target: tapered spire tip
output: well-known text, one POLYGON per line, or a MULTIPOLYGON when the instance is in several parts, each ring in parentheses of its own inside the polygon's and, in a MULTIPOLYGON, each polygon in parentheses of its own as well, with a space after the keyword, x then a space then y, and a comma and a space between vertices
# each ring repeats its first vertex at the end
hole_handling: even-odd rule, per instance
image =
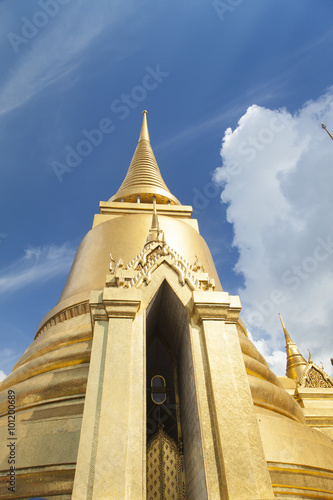
POLYGON ((284 324, 282 317, 280 313, 278 313, 281 323, 284 332, 286 343, 287 344, 293 343, 287 330, 284 324))
POLYGON ((299 351, 297 345, 292 341, 288 332, 285 326, 280 313, 279 315, 286 341, 286 346, 287 362, 286 373, 288 377, 293 379, 297 381, 302 377, 304 370, 308 363, 306 361, 299 351))
POLYGON ((147 123, 147 111, 144 109, 142 124, 138 144, 135 151, 125 178, 118 191, 115 195, 111 197, 109 201, 119 202, 119 201, 135 203, 139 202, 148 203, 152 203, 154 195, 156 198, 156 202, 164 204, 173 204, 180 205, 180 203, 170 192, 163 180, 157 163, 151 146, 147 123))
POLYGON ((145 140, 149 142, 150 142, 150 139, 148 130, 147 119, 147 111, 145 110, 141 113, 143 114, 143 118, 141 130, 139 139, 139 143, 141 140, 145 140))

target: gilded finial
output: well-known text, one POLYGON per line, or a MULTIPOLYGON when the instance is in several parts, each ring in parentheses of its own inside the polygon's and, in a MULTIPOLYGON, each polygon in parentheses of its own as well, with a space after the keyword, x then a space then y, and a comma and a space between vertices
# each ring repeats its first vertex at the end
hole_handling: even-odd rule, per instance
POLYGON ((326 125, 322 122, 321 123, 321 127, 325 130, 332 140, 333 140, 333 136, 332 135, 327 129, 326 125))
POLYGON ((153 214, 152 219, 151 230, 159 230, 159 225, 157 212, 156 203, 156 198, 157 197, 153 196, 153 214))
POLYGON ((157 197, 153 196, 153 210, 151 226, 148 236, 147 235, 146 245, 154 241, 156 242, 160 242, 164 243, 165 242, 164 237, 164 231, 159 228, 159 224, 156 205, 156 198, 157 197))
POLYGON ((286 348, 287 360, 286 373, 288 377, 294 379, 295 381, 300 380, 306 367, 309 365, 299 351, 297 345, 292 341, 290 336, 285 326, 280 313, 279 315, 286 341, 286 348))
POLYGON ((114 258, 113 257, 111 251, 110 254, 110 260, 109 271, 113 274, 114 274, 116 270, 116 266, 117 264, 114 258))
POLYGON ((141 130, 139 138, 139 142, 143 140, 150 142, 150 139, 148 130, 147 119, 147 112, 145 109, 143 112, 143 118, 141 130))
POLYGON ((292 341, 288 332, 284 324, 282 317, 280 313, 278 313, 282 326, 284 333, 287 345, 291 343, 292 343, 292 341))
POLYGON ((310 349, 308 349, 309 357, 308 359, 308 363, 312 363, 314 361, 312 361, 310 349))

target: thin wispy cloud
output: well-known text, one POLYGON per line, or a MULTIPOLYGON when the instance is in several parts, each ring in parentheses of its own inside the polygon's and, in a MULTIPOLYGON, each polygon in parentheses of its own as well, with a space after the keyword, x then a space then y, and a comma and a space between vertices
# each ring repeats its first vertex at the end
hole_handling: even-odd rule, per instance
POLYGON ((25 45, 23 45, 19 54, 13 54, 13 65, 9 75, 0 88, 0 116, 4 116, 11 111, 20 107, 49 86, 67 77, 67 83, 73 83, 68 77, 80 65, 89 46, 93 44, 105 30, 115 24, 115 16, 112 16, 113 9, 107 9, 106 5, 103 0, 98 6, 80 5, 73 3, 63 6, 61 11, 56 18, 51 20, 46 28, 40 28, 39 33, 25 45))
POLYGON ((36 283, 42 284, 51 279, 65 274, 69 271, 75 254, 75 249, 65 244, 61 246, 54 245, 37 248, 31 248, 26 251, 24 256, 4 269, 0 269, 0 295, 14 293, 21 289, 36 283))
POLYGON ((0 349, 0 382, 6 378, 11 371, 13 366, 22 354, 22 351, 18 349, 17 350, 6 348, 2 348, 4 349, 0 349))
POLYGON ((216 112, 200 119, 185 129, 179 131, 174 135, 159 143, 153 148, 156 150, 163 149, 179 143, 183 143, 187 141, 194 142, 196 138, 200 137, 211 132, 215 133, 221 123, 227 119, 232 119, 240 113, 244 111, 244 106, 237 104, 236 107, 223 107, 216 112))
POLYGON ((241 114, 246 110, 250 102, 254 102, 259 100, 262 105, 270 102, 272 99, 281 94, 282 90, 288 81, 292 76, 295 70, 291 69, 271 78, 249 88, 240 96, 225 104, 213 112, 202 117, 193 123, 191 126, 179 131, 174 135, 159 143, 153 148, 155 150, 167 148, 173 145, 188 141, 195 142, 196 138, 201 138, 205 135, 212 134, 216 135, 220 125, 229 121, 233 122, 241 114))

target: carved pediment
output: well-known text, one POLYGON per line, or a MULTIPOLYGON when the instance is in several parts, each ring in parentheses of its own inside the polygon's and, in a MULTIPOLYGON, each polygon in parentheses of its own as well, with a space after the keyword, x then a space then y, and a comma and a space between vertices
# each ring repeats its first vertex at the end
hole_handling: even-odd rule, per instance
POLYGON ((301 388, 302 387, 313 388, 333 388, 333 382, 332 378, 328 376, 322 368, 318 367, 315 363, 311 362, 305 369, 299 384, 301 388))
POLYGON ((185 259, 163 241, 154 241, 145 245, 143 249, 126 267, 122 267, 112 264, 110 268, 111 273, 107 282, 107 286, 121 286, 127 288, 135 287, 140 288, 144 283, 149 284, 151 280, 151 276, 162 263, 166 263, 170 267, 178 274, 180 284, 184 286, 186 284, 193 290, 214 290, 215 286, 214 280, 210 278, 208 274, 203 272, 203 268, 197 258, 193 264, 189 264, 185 259))

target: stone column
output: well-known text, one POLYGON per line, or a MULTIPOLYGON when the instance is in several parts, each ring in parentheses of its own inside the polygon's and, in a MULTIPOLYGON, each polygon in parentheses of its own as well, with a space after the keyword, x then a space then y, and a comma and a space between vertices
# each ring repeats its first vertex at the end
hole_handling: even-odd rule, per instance
MULTIPOLYGON (((205 384, 207 395, 205 399, 209 405, 208 412, 203 408, 204 397, 199 405, 199 420, 209 413, 214 447, 210 446, 209 452, 205 452, 205 443, 203 443, 203 452, 206 470, 212 470, 210 462, 214 460, 219 470, 220 494, 223 499, 236 500, 273 499, 274 495, 265 458, 258 425, 237 332, 236 323, 241 307, 238 295, 233 297, 223 292, 205 292, 193 292, 194 304, 201 326, 202 343, 205 384)), ((209 493, 212 489, 207 484, 208 498, 214 498, 209 493)))
POLYGON ((145 404, 144 323, 143 315, 138 312, 140 305, 140 291, 118 288, 104 289, 103 294, 91 297, 91 307, 94 324, 94 334, 92 351, 75 478, 72 500, 106 500, 135 499, 145 498, 145 404))

